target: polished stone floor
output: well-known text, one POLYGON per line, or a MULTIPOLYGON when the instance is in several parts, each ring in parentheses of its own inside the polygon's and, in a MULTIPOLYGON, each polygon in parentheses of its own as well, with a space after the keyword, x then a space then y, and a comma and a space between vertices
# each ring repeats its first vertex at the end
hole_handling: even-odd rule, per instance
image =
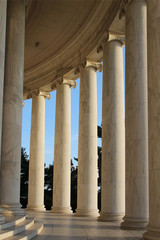
MULTIPOLYGON (((119 227, 119 223, 103 222, 98 222, 95 220, 97 219, 80 217, 59 215, 48 212, 44 213, 36 213, 34 216, 37 221, 43 221, 44 225, 44 227, 39 236, 35 237, 34 240, 137 240, 142 239, 142 237, 143 231, 135 231, 121 230, 119 227)), ((33 216, 33 214, 28 212, 27 215, 29 215, 33 216)))

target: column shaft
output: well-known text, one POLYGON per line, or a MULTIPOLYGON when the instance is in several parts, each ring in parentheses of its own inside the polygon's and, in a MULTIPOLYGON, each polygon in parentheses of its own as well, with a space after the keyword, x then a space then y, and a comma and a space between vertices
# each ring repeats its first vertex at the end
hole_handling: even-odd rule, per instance
POLYGON ((57 213, 61 213, 66 214, 71 213, 70 202, 70 181, 71 175, 70 177, 71 167, 71 93, 70 84, 61 84, 57 86, 56 105, 56 113, 55 132, 54 155, 54 165, 53 196, 53 203, 52 212, 57 213))
POLYGON ((16 1, 9 0, 7 7, 7 20, 6 43, 5 73, 4 94, 3 121, 2 146, 2 153, 1 174, 0 185, 1 193, 0 197, 1 203, 1 207, 3 207, 5 214, 23 214, 23 212, 20 208, 20 173, 21 151, 21 139, 22 117, 23 84, 24 52, 24 40, 25 18, 25 1, 19 0, 14 0, 16 1))
POLYGON ((27 209, 30 210, 38 210, 43 211, 44 209, 44 169, 45 147, 45 97, 40 95, 36 96, 33 96, 32 101, 32 110, 31 131, 30 151, 29 172, 29 178, 28 199, 28 204, 27 209))
POLYGON ((159 66, 160 62, 160 48, 159 44, 160 40, 159 22, 160 16, 160 0, 153 0, 151 1, 147 0, 147 24, 148 46, 148 121, 149 139, 148 137, 149 145, 149 223, 147 227, 147 231, 144 235, 144 239, 149 240, 159 240, 160 238, 160 194, 160 158, 159 160, 160 152, 160 130, 159 126, 160 122, 160 96, 160 70, 159 66))
POLYGON ((122 216, 124 216, 125 206, 125 137, 124 114, 124 90, 123 67, 123 63, 122 42, 115 40, 105 43, 103 50, 103 86, 102 129, 102 169, 101 192, 101 211, 100 215, 99 220, 104 221, 111 221, 122 220, 122 216))
MULTIPOLYGON (((4 78, 4 72, 5 54, 5 45, 6 27, 6 16, 7 4, 7 0, 4 0, 0 1, 0 24, 1 22, 0 29, 0 63, 0 97, 0 156, 1 154, 1 146, 2 126, 2 122, 3 104, 3 96, 4 78)), ((0 223, 4 222, 4 218, 1 214, 0 217, 0 223)), ((1 163, 1 157, 0 159, 0 165, 1 163)), ((1 212, 1 208, 0 210, 1 212)))
POLYGON ((125 82, 126 92, 125 94, 126 98, 125 102, 126 104, 125 112, 126 126, 126 196, 126 207, 124 221, 121 226, 122 228, 129 229, 137 229, 144 228, 148 221, 148 120, 147 97, 147 49, 146 6, 145 0, 133 0, 127 5, 126 12, 126 25, 125 29, 126 39, 126 78, 125 82))
POLYGON ((4 76, 5 58, 5 48, 6 24, 6 16, 7 4, 7 0, 1 0, 0 3, 0 24, 1 22, 0 29, 0 62, 0 85, 1 83, 0 92, 0 154, 1 152, 1 144, 2 126, 2 121, 3 103, 3 96, 4 80, 4 76))
POLYGON ((79 121, 79 134, 78 157, 78 193, 77 210, 76 215, 83 216, 98 216, 97 201, 97 84, 96 69, 90 66, 90 67, 81 68, 80 75, 80 98, 79 121))

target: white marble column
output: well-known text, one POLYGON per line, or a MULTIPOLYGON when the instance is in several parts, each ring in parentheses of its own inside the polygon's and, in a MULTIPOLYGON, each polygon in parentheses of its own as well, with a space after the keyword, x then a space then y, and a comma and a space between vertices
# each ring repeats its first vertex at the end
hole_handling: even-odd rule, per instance
POLYGON ((145 0, 131 0, 126 7, 126 21, 125 32, 126 54, 126 72, 125 85, 126 89, 125 94, 126 98, 125 100, 126 106, 125 110, 126 128, 126 200, 126 204, 124 221, 121 225, 122 228, 129 229, 140 229, 145 227, 148 221, 148 130, 147 87, 147 27, 146 4, 145 0))
POLYGON ((53 185, 53 201, 52 212, 55 213, 70 214, 72 213, 70 205, 70 197, 71 191, 70 193, 71 173, 71 85, 73 88, 77 86, 76 85, 75 81, 63 78, 63 80, 56 84, 56 88, 57 92, 56 93, 56 111, 55 132, 54 155, 54 170, 53 177, 54 175, 53 185))
MULTIPOLYGON (((0 90, 0 156, 1 154, 1 145, 2 127, 2 120, 3 102, 3 95, 4 77, 4 72, 5 54, 5 45, 6 27, 6 16, 7 4, 7 0, 1 0, 0 3, 0 37, 0 87, 1 85, 0 90)), ((1 214, 0 217, 0 223, 4 222, 4 218, 1 214)), ((1 163, 1 157, 0 159, 0 165, 1 163)), ((0 207, 0 212, 2 211, 0 207)))
POLYGON ((38 91, 38 92, 32 95, 32 110, 31 131, 30 150, 29 171, 29 175, 28 196, 28 201, 27 210, 42 211, 44 211, 44 170, 45 148, 45 97, 50 100, 50 94, 46 92, 40 91, 38 91))
POLYGON ((148 240, 160 240, 160 66, 160 44, 159 46, 160 40, 160 29, 159 25, 160 21, 160 0, 147 0, 147 22, 148 56, 148 124, 149 162, 149 222, 147 226, 147 232, 143 234, 143 239, 148 240))
POLYGON ((124 89, 123 66, 123 51, 122 53, 123 40, 120 36, 116 36, 109 34, 108 39, 103 46, 103 86, 102 119, 102 167, 101 190, 101 208, 100 217, 97 219, 100 221, 116 221, 121 220, 124 215, 125 209, 125 144, 124 103, 124 89))
POLYGON ((21 0, 8 0, 7 3, 7 18, 6 41, 5 70, 4 94, 3 107, 3 119, 2 142, 2 154, 1 165, 0 188, 0 198, 1 206, 3 209, 4 214, 15 214, 19 215, 24 214, 20 204, 20 174, 21 152, 21 139, 22 117, 23 84, 24 58, 24 41, 25 19, 25 1, 21 0))
POLYGON ((97 201, 97 75, 96 70, 103 66, 99 63, 94 63, 86 61, 85 65, 80 68, 80 90, 79 125, 79 133, 78 156, 78 176, 77 209, 75 214, 79 216, 98 216, 97 201))

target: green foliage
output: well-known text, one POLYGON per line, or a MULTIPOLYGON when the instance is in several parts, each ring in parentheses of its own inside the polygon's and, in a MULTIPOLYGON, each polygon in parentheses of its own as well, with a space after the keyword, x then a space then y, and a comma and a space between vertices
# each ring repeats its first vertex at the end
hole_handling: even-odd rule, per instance
POLYGON ((102 138, 102 126, 97 126, 97 134, 98 138, 102 138))
POLYGON ((25 148, 21 148, 21 176, 20 193, 20 202, 23 208, 25 208, 27 204, 28 200, 28 182, 29 166, 29 157, 26 152, 25 148))
POLYGON ((52 202, 53 188, 53 165, 49 165, 49 167, 46 167, 45 170, 45 184, 44 189, 45 187, 44 194, 44 204, 46 208, 46 210, 50 210, 52 206, 52 202))
MULTIPOLYGON (((25 208, 27 204, 28 200, 28 185, 29 165, 29 157, 26 152, 25 148, 21 148, 21 184, 20 197, 21 195, 20 201, 22 205, 23 208, 25 208)), ((47 210, 50 210, 52 206, 53 185, 53 165, 49 165, 49 167, 45 167, 44 186, 44 203, 47 210)), ((74 213, 77 207, 77 182, 78 166, 74 166, 72 160, 71 161, 71 206, 74 213)), ((98 195, 98 205, 99 211, 101 208, 101 161, 102 147, 98 146, 97 152, 98 158, 98 174, 99 172, 98 183, 99 188, 98 195)), ((99 138, 102 138, 102 126, 97 126, 97 134, 99 138)), ((74 158, 77 162, 78 162, 78 158, 74 158)))
MULTIPOLYGON (((102 147, 100 146, 99 145, 97 150, 98 160, 98 176, 99 174, 98 179, 98 188, 99 186, 98 195, 98 209, 101 210, 101 163, 102 151, 102 147)), ((102 126, 97 126, 97 134, 98 138, 102 138, 102 126)))
POLYGON ((78 167, 73 165, 72 159, 71 162, 71 206, 74 213, 77 207, 77 175, 78 167))

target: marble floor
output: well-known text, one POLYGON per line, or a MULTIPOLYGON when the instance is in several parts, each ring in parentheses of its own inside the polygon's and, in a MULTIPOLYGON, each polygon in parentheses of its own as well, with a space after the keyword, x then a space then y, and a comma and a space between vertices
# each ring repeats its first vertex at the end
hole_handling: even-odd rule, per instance
POLYGON ((33 217, 34 215, 36 221, 43 221, 44 227, 39 236, 35 237, 34 240, 138 240, 142 239, 142 237, 143 231, 137 231, 121 230, 119 227, 119 223, 103 222, 97 222, 96 219, 83 217, 67 216, 54 214, 49 212, 41 213, 37 213, 33 215, 33 213, 27 212, 27 216, 28 215, 33 217))

